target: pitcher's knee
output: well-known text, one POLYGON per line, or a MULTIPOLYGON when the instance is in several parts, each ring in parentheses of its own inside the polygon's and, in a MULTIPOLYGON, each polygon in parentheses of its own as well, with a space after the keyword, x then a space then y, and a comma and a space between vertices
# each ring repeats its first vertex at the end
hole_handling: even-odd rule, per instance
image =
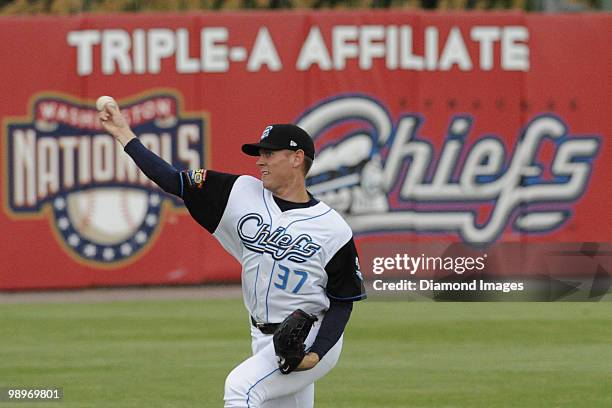
POLYGON ((233 371, 227 376, 225 383, 224 394, 225 408, 259 408, 262 402, 260 393, 248 384, 246 380, 233 371))

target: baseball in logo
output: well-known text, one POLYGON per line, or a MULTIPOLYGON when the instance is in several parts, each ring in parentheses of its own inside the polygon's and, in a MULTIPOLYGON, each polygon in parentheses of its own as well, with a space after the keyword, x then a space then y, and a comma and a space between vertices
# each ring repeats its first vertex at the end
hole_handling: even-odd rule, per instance
MULTIPOLYGON (((121 264, 134 258, 149 245, 161 226, 164 211, 182 210, 182 203, 159 189, 136 166, 120 145, 104 132, 97 120, 95 103, 62 96, 42 95, 34 98, 31 104, 31 117, 5 120, 4 139, 8 180, 5 207, 11 215, 20 218, 50 217, 62 246, 74 257, 88 263, 111 266, 121 264)), ((153 93, 119 102, 122 113, 144 145, 179 169, 205 167, 207 123, 203 115, 181 113, 180 95, 173 91, 153 93)))
POLYGON ((418 234, 445 233, 456 234, 465 242, 473 244, 488 244, 496 241, 508 226, 523 233, 545 233, 561 228, 573 214, 575 202, 586 192, 601 140, 598 136, 570 134, 568 125, 558 116, 546 114, 536 116, 526 123, 510 149, 496 134, 483 137, 470 134, 475 119, 468 115, 455 115, 450 118, 442 148, 438 153, 427 139, 419 135, 419 127, 426 118, 413 114, 402 115, 395 124, 384 104, 368 96, 351 94, 334 97, 321 102, 303 114, 297 124, 309 132, 315 141, 324 139, 308 178, 309 191, 342 213, 356 234, 412 231, 418 234), (546 164, 538 158, 538 151, 545 142, 554 144, 554 156, 546 164), (487 220, 478 220, 478 209, 494 203, 487 220))

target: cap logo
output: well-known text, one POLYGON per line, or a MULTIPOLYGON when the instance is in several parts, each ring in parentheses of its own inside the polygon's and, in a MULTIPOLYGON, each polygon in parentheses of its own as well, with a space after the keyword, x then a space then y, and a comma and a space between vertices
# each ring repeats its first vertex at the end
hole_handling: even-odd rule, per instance
POLYGON ((297 143, 295 141, 291 140, 290 142, 290 146, 295 147, 297 146, 297 143))
POLYGON ((261 140, 268 136, 273 127, 274 126, 269 126, 265 128, 261 135, 260 140, 261 140))

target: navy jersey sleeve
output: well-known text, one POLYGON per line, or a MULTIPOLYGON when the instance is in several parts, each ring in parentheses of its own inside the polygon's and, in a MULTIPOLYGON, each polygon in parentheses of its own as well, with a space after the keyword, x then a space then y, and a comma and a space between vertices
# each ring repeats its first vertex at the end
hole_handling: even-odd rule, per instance
POLYGON ((201 169, 199 170, 185 170, 180 173, 181 190, 181 194, 185 204, 192 217, 211 234, 215 232, 227 205, 231 191, 235 182, 239 176, 208 170, 201 169))
POLYGON ((141 143, 139 139, 134 138, 125 146, 124 150, 134 161, 147 177, 153 181, 165 191, 169 193, 181 197, 179 172, 171 165, 149 150, 141 143))
POLYGON ((328 277, 328 281, 326 289, 328 297, 332 300, 339 301, 355 301, 367 298, 363 282, 363 278, 359 268, 358 254, 352 237, 332 258, 325 267, 328 277))
POLYGON ((340 338, 349 320, 353 306, 352 301, 330 301, 330 307, 324 317, 315 341, 309 351, 317 353, 321 360, 327 353, 337 342, 340 338))

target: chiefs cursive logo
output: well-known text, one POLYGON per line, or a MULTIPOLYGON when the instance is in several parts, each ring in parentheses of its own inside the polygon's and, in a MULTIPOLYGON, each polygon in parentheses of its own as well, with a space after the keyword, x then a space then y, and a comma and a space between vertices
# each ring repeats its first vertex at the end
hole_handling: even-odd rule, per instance
POLYGON ((269 253, 276 260, 281 260, 287 258, 295 262, 302 263, 315 254, 322 247, 314 242, 308 234, 301 234, 295 238, 289 234, 285 228, 279 227, 272 231, 270 225, 263 222, 263 217, 256 213, 249 213, 240 219, 237 227, 239 236, 245 246, 252 251, 260 253, 269 253))
POLYGON ((533 118, 517 137, 513 150, 509 150, 499 137, 486 135, 466 144, 474 119, 467 115, 457 115, 451 118, 446 138, 440 152, 436 152, 430 142, 418 135, 423 118, 413 114, 402 115, 394 124, 385 106, 370 97, 358 95, 348 95, 325 100, 303 114, 296 124, 308 131, 315 140, 342 126, 354 126, 335 143, 328 143, 319 152, 308 178, 309 191, 343 214, 355 233, 395 231, 413 231, 417 233, 457 233, 466 243, 487 244, 495 241, 508 226, 524 233, 542 233, 560 228, 572 215, 574 202, 585 193, 601 140, 598 136, 571 135, 563 120, 547 113, 533 118), (538 157, 538 151, 545 142, 554 144, 554 154, 550 162, 542 162, 538 157), (478 219, 479 210, 493 207, 490 216, 482 223, 478 219))

